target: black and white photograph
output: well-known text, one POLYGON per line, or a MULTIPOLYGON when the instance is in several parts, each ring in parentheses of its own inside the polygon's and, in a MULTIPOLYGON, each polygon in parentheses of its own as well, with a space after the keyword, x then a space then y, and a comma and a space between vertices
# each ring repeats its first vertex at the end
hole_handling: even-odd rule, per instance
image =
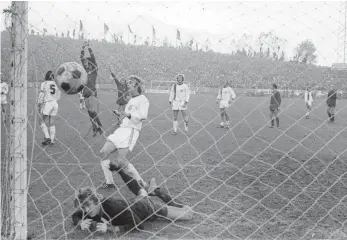
POLYGON ((1 201, 1 239, 9 240, 74 239, 147 239, 310 240, 347 240, 347 2, 331 1, 279 1, 145 0, 81 1, 0 1, 1 79, 1 108, 0 115, 1 149, 0 153, 1 201))

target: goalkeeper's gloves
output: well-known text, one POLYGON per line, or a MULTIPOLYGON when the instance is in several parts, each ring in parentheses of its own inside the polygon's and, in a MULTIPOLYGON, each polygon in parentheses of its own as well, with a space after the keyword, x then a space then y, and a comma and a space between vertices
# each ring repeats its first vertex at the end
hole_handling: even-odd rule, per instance
POLYGON ((103 217, 102 219, 101 217, 102 223, 101 222, 97 223, 96 227, 96 231, 102 232, 105 233, 108 229, 108 224, 107 219, 106 221, 103 217))
POLYGON ((86 220, 82 220, 81 225, 80 223, 81 230, 85 230, 89 229, 93 220, 91 219, 84 219, 86 220))

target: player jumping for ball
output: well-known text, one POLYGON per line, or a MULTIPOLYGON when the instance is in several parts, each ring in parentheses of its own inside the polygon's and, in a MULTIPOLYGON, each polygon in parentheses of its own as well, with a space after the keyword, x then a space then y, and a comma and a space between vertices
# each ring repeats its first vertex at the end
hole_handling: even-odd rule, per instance
POLYGON ((98 67, 96 61, 95 56, 89 44, 89 42, 85 42, 82 47, 80 57, 82 64, 85 69, 87 73, 87 78, 88 78, 86 86, 83 88, 82 92, 84 99, 85 104, 92 124, 93 132, 93 136, 95 137, 99 131, 100 134, 103 134, 102 125, 96 111, 97 98, 96 81, 98 74, 98 67), (88 52, 89 50, 90 57, 84 57, 84 51, 85 47, 88 47, 88 52))
POLYGON ((331 90, 328 93, 327 102, 326 100, 327 108, 327 113, 329 117, 329 121, 330 123, 334 123, 335 121, 335 111, 337 96, 337 92, 334 88, 334 86, 331 86, 331 90))
POLYGON ((304 99, 305 99, 305 103, 307 108, 307 112, 305 116, 307 120, 308 118, 309 120, 311 109, 312 111, 312 107, 313 99, 311 89, 310 90, 309 86, 305 92, 304 99))
POLYGON ((6 111, 7 99, 7 95, 9 91, 9 89, 8 85, 4 80, 2 72, 0 75, 1 79, 1 83, 0 87, 1 91, 1 112, 3 116, 4 122, 6 122, 6 111))
POLYGON ((273 93, 272 91, 270 102, 270 112, 271 124, 270 128, 273 128, 275 119, 276 119, 277 128, 279 128, 279 118, 278 114, 280 109, 281 101, 281 97, 280 92, 276 89, 278 88, 276 84, 273 84, 272 87, 273 93))
POLYGON ((185 132, 188 133, 188 121, 187 112, 186 114, 187 107, 190 97, 190 91, 188 85, 184 83, 185 78, 183 74, 178 74, 176 77, 177 84, 176 82, 171 88, 171 89, 169 97, 169 105, 172 106, 173 114, 173 130, 172 134, 175 135, 177 134, 178 123, 177 119, 178 115, 178 112, 181 111, 183 119, 184 119, 184 124, 185 132))
POLYGON ((58 112, 58 102, 60 98, 61 93, 59 89, 54 80, 54 75, 52 71, 47 71, 45 77, 45 81, 41 83, 40 91, 38 101, 38 107, 39 111, 42 115, 42 119, 41 128, 44 134, 44 140, 42 143, 43 146, 50 145, 54 144, 56 128, 54 124, 54 119, 58 112), (49 126, 49 132, 47 126, 49 126))
MULTIPOLYGON (((120 112, 124 112, 126 105, 131 97, 127 86, 126 80, 125 78, 121 78, 120 81, 113 72, 110 70, 111 75, 115 82, 117 86, 118 95, 117 102, 117 106, 116 110, 120 112)), ((122 120, 123 119, 118 119, 118 123, 120 124, 122 120)))
MULTIPOLYGON (((157 186, 154 177, 150 182, 148 190, 149 196, 147 195, 137 194, 137 196, 134 200, 129 202, 123 199, 118 199, 113 196, 106 198, 102 195, 97 193, 91 188, 83 188, 78 191, 76 198, 74 201, 74 206, 80 208, 72 216, 73 224, 80 227, 83 230, 89 230, 92 225, 96 227, 95 231, 104 232, 108 231, 117 232, 130 231, 135 229, 139 229, 143 230, 145 222, 149 221, 153 221, 159 218, 164 218, 174 220, 191 220, 193 216, 192 210, 186 205, 175 202, 170 195, 157 186)), ((122 176, 122 171, 119 172, 122 176)))
POLYGON ((220 125, 218 127, 222 128, 224 127, 228 128, 230 126, 229 117, 227 113, 227 109, 228 109, 231 103, 236 97, 236 96, 233 90, 230 86, 228 80, 220 90, 219 90, 217 98, 217 104, 219 104, 220 111, 221 121, 220 125))
POLYGON ((132 97, 127 104, 123 113, 116 110, 112 111, 118 116, 124 116, 124 117, 120 126, 114 133, 107 137, 107 140, 100 152, 102 156, 101 166, 105 176, 106 181, 102 188, 115 188, 112 172, 115 170, 109 167, 113 164, 123 169, 127 174, 141 183, 141 184, 146 185, 135 168, 127 159, 127 155, 131 152, 137 141, 142 127, 142 122, 147 119, 149 104, 149 100, 141 93, 143 92, 142 81, 138 76, 130 76, 127 82, 127 86, 132 97), (110 160, 111 154, 115 154, 113 161, 110 160))

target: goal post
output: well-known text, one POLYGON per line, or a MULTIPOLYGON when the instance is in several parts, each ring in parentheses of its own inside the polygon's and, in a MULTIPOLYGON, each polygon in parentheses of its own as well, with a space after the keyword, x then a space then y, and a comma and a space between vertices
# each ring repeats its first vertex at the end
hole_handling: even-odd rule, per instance
MULTIPOLYGON (((167 81, 154 80, 150 81, 150 87, 147 91, 147 92, 152 93, 162 93, 169 94, 170 90, 173 85, 174 84, 178 82, 176 81, 167 81)), ((190 88, 190 92, 191 94, 195 94, 195 90, 194 90, 190 88)), ((189 87, 189 83, 187 83, 189 87)))
POLYGON ((9 202, 2 203, 2 206, 10 205, 9 218, 7 229, 10 235, 9 239, 27 239, 27 196, 28 192, 27 173, 27 85, 28 38, 28 2, 22 1, 13 1, 8 12, 11 16, 11 40, 12 44, 11 59, 11 78, 9 82, 10 94, 9 93, 10 101, 10 133, 5 140, 10 142, 6 146, 9 146, 9 157, 4 161, 9 161, 9 169, 5 169, 9 174, 7 181, 10 183, 9 187, 10 193, 6 192, 1 194, 10 194, 9 198, 9 202))

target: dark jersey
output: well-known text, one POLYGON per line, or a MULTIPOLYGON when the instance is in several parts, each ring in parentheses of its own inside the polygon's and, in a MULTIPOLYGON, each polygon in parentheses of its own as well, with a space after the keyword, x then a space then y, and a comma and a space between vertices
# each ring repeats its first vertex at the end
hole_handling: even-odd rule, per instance
POLYGON ((328 94, 327 103, 328 106, 331 107, 336 107, 337 93, 338 92, 334 90, 330 90, 328 94))
POLYGON ((98 68, 94 54, 91 48, 88 48, 90 56, 90 58, 88 58, 89 64, 93 65, 91 70, 86 69, 85 65, 84 67, 84 62, 86 59, 84 55, 84 49, 81 50, 81 53, 80 58, 83 66, 87 72, 87 79, 88 77, 87 83, 83 90, 82 91, 84 97, 88 97, 94 94, 96 90, 96 81, 98 73, 98 68))
POLYGON ((280 92, 276 91, 274 91, 271 95, 270 105, 270 109, 273 110, 280 107, 281 101, 281 99, 280 92))
POLYGON ((111 197, 102 202, 102 206, 100 211, 98 215, 94 217, 84 214, 82 210, 79 210, 73 214, 72 218, 75 225, 82 219, 91 219, 97 222, 102 222, 101 217, 111 222, 112 225, 117 226, 124 226, 125 230, 131 230, 136 226, 140 229, 144 229, 144 221, 152 221, 156 219, 161 212, 161 206, 157 204, 153 204, 149 197, 138 197, 129 204, 124 200, 111 197))
POLYGON ((121 83, 113 73, 111 71, 111 75, 114 80, 115 81, 117 86, 118 94, 117 104, 120 105, 126 105, 128 101, 127 102, 126 98, 128 95, 129 94, 127 84, 125 83, 121 83))

